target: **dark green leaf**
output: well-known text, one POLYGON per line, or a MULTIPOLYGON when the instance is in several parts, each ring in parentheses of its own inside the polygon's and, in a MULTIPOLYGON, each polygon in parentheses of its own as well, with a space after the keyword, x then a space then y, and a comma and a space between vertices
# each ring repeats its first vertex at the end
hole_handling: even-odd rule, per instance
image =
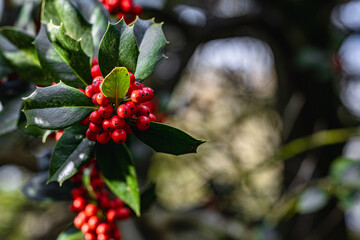
POLYGON ((186 133, 178 129, 161 123, 151 122, 150 127, 145 131, 141 131, 136 128, 134 121, 131 121, 130 124, 135 135, 143 142, 152 148, 157 152, 169 153, 170 154, 178 155, 190 153, 196 153, 198 146, 204 143, 204 140, 198 140, 192 137, 186 133))
POLYGON ((155 23, 153 19, 149 20, 144 20, 138 19, 133 24, 134 28, 134 32, 137 42, 140 54, 139 53, 135 74, 136 79, 145 79, 151 75, 159 61, 165 58, 164 51, 165 45, 168 43, 162 30, 162 23, 155 23))
POLYGON ((328 194, 323 190, 317 187, 313 187, 306 189, 301 195, 298 201, 297 207, 299 212, 303 214, 307 214, 315 212, 319 210, 325 206, 327 204, 328 200, 328 194))
POLYGON ((22 5, 21 10, 16 21, 15 26, 20 28, 31 34, 35 34, 36 32, 35 16, 37 8, 40 4, 40 0, 34 0, 30 1, 24 1, 22 5))
POLYGON ((48 80, 44 79, 43 75, 38 58, 37 57, 35 48, 33 44, 34 38, 31 36, 17 29, 9 27, 2 27, 0 30, 0 54, 2 59, 8 67, 9 67, 15 72, 19 74, 23 79, 31 81, 37 84, 46 85, 52 84, 48 80))
POLYGON ((65 62, 57 52, 51 43, 46 32, 46 25, 42 24, 40 31, 36 38, 35 43, 34 42, 36 48, 37 54, 43 70, 45 77, 49 82, 57 82, 62 81, 66 84, 73 87, 80 88, 84 88, 87 86, 86 82, 80 80, 74 72, 65 62))
POLYGON ((5 104, 3 105, 1 101, 0 104, 0 136, 8 133, 17 129, 18 120, 20 115, 22 104, 21 98, 17 98, 19 99, 13 99, 9 101, 5 104))
POLYGON ((24 99, 25 105, 23 110, 27 119, 28 126, 34 126, 45 129, 50 129, 54 130, 59 129, 63 129, 72 125, 82 120, 86 117, 93 111, 97 109, 97 107, 93 105, 92 101, 81 92, 75 88, 68 86, 63 83, 52 86, 43 88, 38 88, 28 97, 24 99))
POLYGON ((142 188, 141 197, 141 212, 144 212, 149 209, 156 199, 156 186, 154 182, 150 182, 143 190, 142 188))
POLYGON ((78 240, 83 239, 84 235, 81 231, 73 226, 71 226, 66 230, 61 233, 58 237, 57 240, 78 240))
POLYGON ((61 184, 75 174, 92 158, 94 149, 95 143, 87 139, 85 135, 86 131, 88 127, 86 126, 76 125, 69 128, 65 129, 61 138, 57 142, 54 149, 51 157, 50 166, 50 173, 49 182, 57 181, 61 184))
POLYGON ((29 199, 33 201, 67 201, 71 200, 71 190, 73 186, 70 184, 64 184, 61 188, 57 183, 52 183, 46 184, 49 176, 48 170, 37 174, 33 177, 24 185, 23 190, 24 195, 29 199))
POLYGON ((101 85, 101 91, 106 97, 114 99, 121 99, 126 96, 126 94, 129 88, 130 83, 130 79, 129 74, 126 68, 122 67, 116 67, 110 74, 106 76, 101 85))
POLYGON ((90 62, 90 57, 86 55, 84 51, 82 50, 81 45, 82 40, 76 40, 70 37, 65 31, 63 25, 59 26, 56 26, 51 23, 47 25, 47 29, 49 38, 53 45, 55 49, 66 63, 75 73, 84 84, 91 84, 92 82, 90 62))
POLYGON ((133 27, 128 26, 122 18, 118 23, 114 24, 109 24, 106 32, 101 42, 99 50, 99 65, 103 76, 107 76, 115 67, 125 67, 131 72, 135 72, 139 52, 136 41, 133 31, 133 27))
POLYGON ((81 39, 81 46, 85 53, 89 56, 93 56, 93 43, 91 31, 91 26, 74 6, 67 0, 43 0, 41 21, 48 24, 52 22, 54 25, 59 25, 63 24, 65 30, 64 32, 68 33, 72 38, 77 40, 81 39))
POLYGON ((140 197, 138 185, 134 163, 130 153, 128 149, 125 144, 118 145, 111 141, 105 145, 99 144, 96 145, 96 151, 97 161, 104 178, 107 185, 116 196, 120 198, 128 205, 132 208, 137 215, 140 215, 140 197))

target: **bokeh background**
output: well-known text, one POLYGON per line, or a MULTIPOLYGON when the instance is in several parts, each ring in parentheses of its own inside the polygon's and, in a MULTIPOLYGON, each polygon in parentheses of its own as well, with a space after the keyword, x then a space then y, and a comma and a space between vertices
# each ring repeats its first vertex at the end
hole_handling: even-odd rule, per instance
MULTIPOLYGON (((156 195, 147 196, 153 203, 142 216, 121 223, 124 240, 227 240, 252 239, 331 240, 360 239, 360 130, 358 126, 360 115, 360 1, 323 0, 139 0, 134 2, 145 8, 141 18, 154 18, 158 22, 164 21, 163 29, 170 44, 166 48, 167 59, 161 62, 147 84, 154 88, 158 97, 154 105, 162 120, 208 142, 200 147, 197 154, 178 156, 155 154, 133 138, 131 146, 136 162, 140 183, 145 188, 150 185, 156 195)), ((30 179, 40 185, 44 183, 51 148, 55 142, 50 139, 43 145, 41 138, 28 135, 22 128, 0 137, 0 240, 53 240, 74 218, 68 210, 69 201, 52 202, 51 197, 41 202, 26 199, 23 191, 25 185, 26 194, 33 197, 37 190, 26 188, 26 182, 30 179)), ((1 25, 15 25, 34 35, 39 15, 39 0, 0 0, 1 25)), ((4 74, 0 94, 9 96, 29 87, 27 83, 4 74)), ((7 114, 4 108, 0 101, 0 114, 7 114)), ((2 122, 0 131, 7 126, 2 122)))

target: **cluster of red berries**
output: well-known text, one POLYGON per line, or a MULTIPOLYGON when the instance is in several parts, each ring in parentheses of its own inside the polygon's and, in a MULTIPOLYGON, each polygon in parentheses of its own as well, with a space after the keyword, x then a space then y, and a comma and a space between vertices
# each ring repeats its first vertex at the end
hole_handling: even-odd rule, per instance
POLYGON ((136 17, 136 16, 141 15, 142 11, 142 7, 133 4, 132 0, 98 0, 103 3, 104 7, 108 10, 110 14, 115 15, 116 15, 118 19, 124 18, 125 22, 128 24, 134 21, 136 17))
POLYGON ((93 111, 88 118, 85 119, 80 123, 89 127, 86 133, 87 138, 92 141, 96 141, 102 144, 106 144, 111 139, 116 143, 121 144, 126 141, 127 135, 132 133, 128 120, 133 119, 136 123, 137 129, 144 131, 148 129, 151 121, 156 121, 156 117, 151 112, 146 102, 150 101, 154 97, 154 93, 152 89, 135 80, 135 76, 129 72, 130 78, 130 84, 128 92, 125 98, 121 100, 120 105, 116 107, 100 90, 100 86, 103 80, 96 58, 90 71, 93 77, 93 83, 84 89, 78 89, 91 99, 94 104, 99 106, 98 110, 93 111))
MULTIPOLYGON (((85 240, 120 240, 122 237, 116 224, 116 221, 128 219, 132 213, 130 211, 125 205, 123 201, 118 198, 110 199, 110 193, 104 189, 104 183, 97 168, 95 159, 94 158, 86 168, 92 167, 90 178, 91 178, 90 191, 86 190, 86 188, 82 186, 72 189, 72 197, 73 201, 70 210, 78 215, 74 219, 74 226, 82 231, 85 236, 85 240)), ((76 183, 82 183, 82 178, 83 170, 80 170, 76 175, 72 177, 72 181, 76 183)))

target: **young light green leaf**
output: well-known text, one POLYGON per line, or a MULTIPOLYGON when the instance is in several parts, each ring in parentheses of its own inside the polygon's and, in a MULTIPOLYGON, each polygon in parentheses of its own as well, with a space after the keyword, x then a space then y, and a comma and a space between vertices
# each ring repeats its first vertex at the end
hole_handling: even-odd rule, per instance
POLYGON ((57 82, 62 81, 66 84, 73 87, 80 88, 84 88, 87 86, 86 82, 80 80, 73 70, 68 66, 53 46, 50 41, 47 34, 46 29, 47 28, 45 24, 42 24, 39 32, 34 42, 38 57, 46 79, 50 82, 57 82))
POLYGON ((44 0, 42 6, 42 11, 41 22, 48 24, 52 22, 53 24, 58 25, 63 24, 66 33, 72 38, 77 40, 81 39, 81 47, 85 53, 89 56, 93 56, 93 43, 91 31, 91 24, 88 23, 82 15, 72 4, 69 0, 44 0))
POLYGON ((96 154, 98 162, 100 169, 103 174, 106 184, 115 195, 123 200, 128 206, 132 208, 137 215, 140 215, 140 196, 138 184, 136 174, 135 168, 132 157, 128 149, 125 144, 118 145, 111 141, 106 144, 96 144, 96 154))
POLYGON ((65 129, 61 138, 57 142, 54 149, 51 157, 50 166, 50 174, 48 182, 57 181, 61 184, 68 179, 78 172, 92 157, 94 151, 95 143, 87 139, 85 135, 88 127, 79 125, 75 125, 71 127, 66 129, 65 129))
POLYGON ((81 40, 76 40, 72 38, 66 33, 63 25, 56 26, 51 23, 47 25, 48 36, 53 45, 55 49, 61 57, 66 63, 75 73, 82 82, 87 85, 92 83, 91 69, 90 64, 90 57, 82 50, 81 45, 81 40))
POLYGON ((186 133, 178 129, 161 123, 151 122, 150 127, 146 131, 142 131, 138 130, 136 126, 134 121, 131 121, 130 124, 135 135, 143 142, 152 148, 157 152, 169 153, 170 154, 178 155, 190 153, 196 153, 198 146, 199 146, 207 141, 202 140, 198 140, 192 137, 186 133))
POLYGON ((133 27, 128 26, 122 18, 118 23, 114 24, 109 24, 106 32, 100 44, 99 53, 99 64, 102 75, 105 76, 109 74, 115 67, 125 67, 131 72, 135 72, 138 57, 139 53, 136 40, 133 31, 133 27))
POLYGON ((106 97, 114 99, 122 99, 126 94, 129 88, 130 83, 130 79, 129 74, 126 68, 124 67, 116 67, 110 74, 106 76, 101 85, 101 91, 106 97))
POLYGON ((80 91, 61 82, 58 84, 53 86, 42 88, 38 88, 28 97, 24 99, 24 108, 23 110, 27 119, 28 126, 33 126, 45 129, 55 130, 58 129, 63 129, 72 125, 82 120, 86 117, 93 111, 97 109, 89 98, 80 91))

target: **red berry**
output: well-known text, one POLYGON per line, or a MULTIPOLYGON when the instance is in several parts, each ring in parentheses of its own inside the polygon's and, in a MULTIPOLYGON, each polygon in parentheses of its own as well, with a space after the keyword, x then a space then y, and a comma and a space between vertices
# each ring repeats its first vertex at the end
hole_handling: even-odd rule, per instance
POLYGON ((91 204, 87 204, 87 206, 86 206, 84 211, 85 211, 86 216, 91 217, 91 216, 95 216, 97 213, 98 209, 96 205, 89 203, 91 204))
POLYGON ((152 88, 148 87, 145 87, 141 90, 143 90, 145 95, 146 101, 147 101, 151 100, 154 96, 154 92, 152 88))
POLYGON ((92 61, 92 67, 96 65, 98 65, 98 58, 96 57, 94 57, 92 61))
POLYGON ((144 116, 140 116, 136 121, 136 125, 137 127, 140 131, 144 131, 148 129, 150 125, 150 119, 148 117, 144 116))
POLYGON ((97 240, 109 240, 110 239, 108 235, 104 234, 100 234, 97 236, 97 240))
POLYGON ((80 197, 76 197, 73 202, 73 205, 75 209, 79 212, 85 209, 86 203, 87 203, 85 199, 86 198, 80 197))
POLYGON ((121 104, 117 109, 117 113, 120 118, 129 118, 131 115, 131 111, 125 104, 121 104))
POLYGON ((106 214, 106 218, 108 222, 112 223, 113 222, 117 219, 117 211, 114 209, 109 209, 106 214))
POLYGON ((137 115, 140 116, 149 116, 150 114, 150 110, 147 106, 143 105, 139 105, 141 106, 138 106, 137 115))
POLYGON ((121 10, 126 13, 130 11, 132 7, 132 1, 130 0, 122 0, 120 3, 121 10))
POLYGON ((99 204, 102 209, 104 209, 108 208, 109 202, 109 198, 104 196, 101 196, 98 201, 99 201, 99 204))
POLYGON ((110 103, 110 99, 105 96, 104 94, 100 93, 99 93, 97 97, 97 103, 102 106, 108 105, 110 103))
POLYGON ((134 5, 132 9, 131 10, 132 14, 137 15, 141 15, 142 13, 142 7, 137 5, 135 7, 134 5))
POLYGON ((129 73, 130 81, 130 85, 135 83, 135 79, 136 81, 134 74, 130 72, 129 73))
POLYGON ((102 129, 105 131, 110 131, 112 130, 111 119, 104 119, 102 123, 102 129))
POLYGON ((99 236, 99 234, 106 234, 108 233, 110 229, 108 224, 106 223, 101 223, 97 226, 96 231, 96 232, 99 236))
POLYGON ((100 93, 95 93, 92 97, 91 99, 93 103, 93 104, 98 105, 99 105, 97 101, 97 97, 99 94, 100 93))
POLYGON ((131 97, 131 101, 133 101, 135 103, 140 103, 145 102, 145 95, 143 91, 143 90, 138 89, 133 91, 132 90, 131 97))
POLYGON ((92 83, 94 83, 98 81, 102 81, 101 82, 103 81, 103 77, 102 76, 98 76, 94 78, 93 79, 92 83))
POLYGON ((97 240, 97 238, 96 234, 92 233, 86 233, 84 237, 85 237, 85 240, 97 240))
POLYGON ((85 188, 83 187, 77 187, 79 188, 74 188, 71 192, 72 198, 74 199, 78 197, 82 197, 86 192, 85 188))
POLYGON ((122 238, 122 236, 118 230, 113 232, 113 236, 114 240, 121 240, 122 238))
POLYGON ((127 134, 132 134, 133 132, 129 124, 127 123, 125 123, 124 129, 127 134))
POLYGON ((77 216, 77 217, 85 222, 86 222, 88 218, 87 217, 84 211, 83 211, 79 212, 79 214, 77 216))
POLYGON ((102 80, 95 80, 97 81, 93 81, 92 87, 93 85, 93 90, 95 93, 99 93, 100 91, 100 86, 102 82, 102 80))
POLYGON ((127 135, 124 129, 117 129, 112 132, 112 136, 111 136, 114 142, 118 144, 121 144, 125 142, 127 138, 127 135))
POLYGON ((150 113, 149 116, 148 116, 151 122, 156 122, 156 118, 154 114, 150 113))
POLYGON ((104 183, 100 178, 96 178, 92 180, 91 183, 91 187, 95 190, 100 189, 104 187, 104 183))
POLYGON ((136 113, 137 111, 137 107, 135 103, 131 101, 126 102, 125 104, 131 111, 131 113, 132 115, 136 113))
POLYGON ((87 117, 81 121, 80 124, 84 126, 88 126, 90 123, 89 117, 87 117))
POLYGON ((95 92, 94 93, 93 87, 94 86, 90 85, 86 87, 85 90, 85 95, 90 98, 92 97, 95 92))
POLYGON ((97 136, 97 141, 101 144, 106 144, 111 138, 109 132, 101 132, 103 133, 99 133, 97 136))
POLYGON ((121 207, 125 205, 123 201, 121 199, 117 198, 116 197, 113 201, 115 207, 121 207))
POLYGON ((75 217, 74 220, 74 225, 76 228, 81 229, 81 226, 85 223, 84 219, 77 217, 75 217))
POLYGON ((94 133, 100 133, 102 130, 102 126, 100 125, 98 125, 91 123, 90 122, 89 127, 90 131, 94 133))
POLYGON ((98 112, 100 116, 100 117, 105 118, 110 118, 112 115, 113 111, 113 107, 109 104, 105 106, 100 106, 98 110, 98 112))
POLYGON ((83 89, 79 88, 77 89, 86 95, 85 92, 85 90, 83 89))
POLYGON ((100 70, 99 65, 94 65, 91 69, 91 76, 94 78, 98 76, 101 76, 102 75, 100 70))
POLYGON ((89 119, 90 121, 91 122, 98 125, 102 124, 102 120, 103 121, 98 111, 93 111, 90 115, 89 119))
POLYGON ((81 232, 83 232, 85 234, 89 232, 90 232, 90 231, 89 227, 87 223, 84 223, 81 227, 81 232))
POLYGON ((131 84, 130 84, 127 94, 127 95, 131 95, 131 93, 135 90, 142 90, 142 86, 139 82, 135 82, 131 84))
POLYGON ((86 137, 91 141, 96 141, 97 137, 97 134, 92 132, 92 130, 91 132, 89 128, 86 132, 86 137))
POLYGON ((116 115, 112 117, 111 120, 111 127, 114 129, 122 129, 125 125, 125 120, 121 118, 117 115, 116 115))
POLYGON ((118 219, 125 219, 129 218, 131 214, 130 210, 126 207, 121 207, 117 209, 117 215, 118 219))
POLYGON ((95 231, 97 227, 101 222, 99 218, 96 216, 91 216, 88 221, 88 223, 87 221, 89 227, 91 231, 95 232, 95 231))

